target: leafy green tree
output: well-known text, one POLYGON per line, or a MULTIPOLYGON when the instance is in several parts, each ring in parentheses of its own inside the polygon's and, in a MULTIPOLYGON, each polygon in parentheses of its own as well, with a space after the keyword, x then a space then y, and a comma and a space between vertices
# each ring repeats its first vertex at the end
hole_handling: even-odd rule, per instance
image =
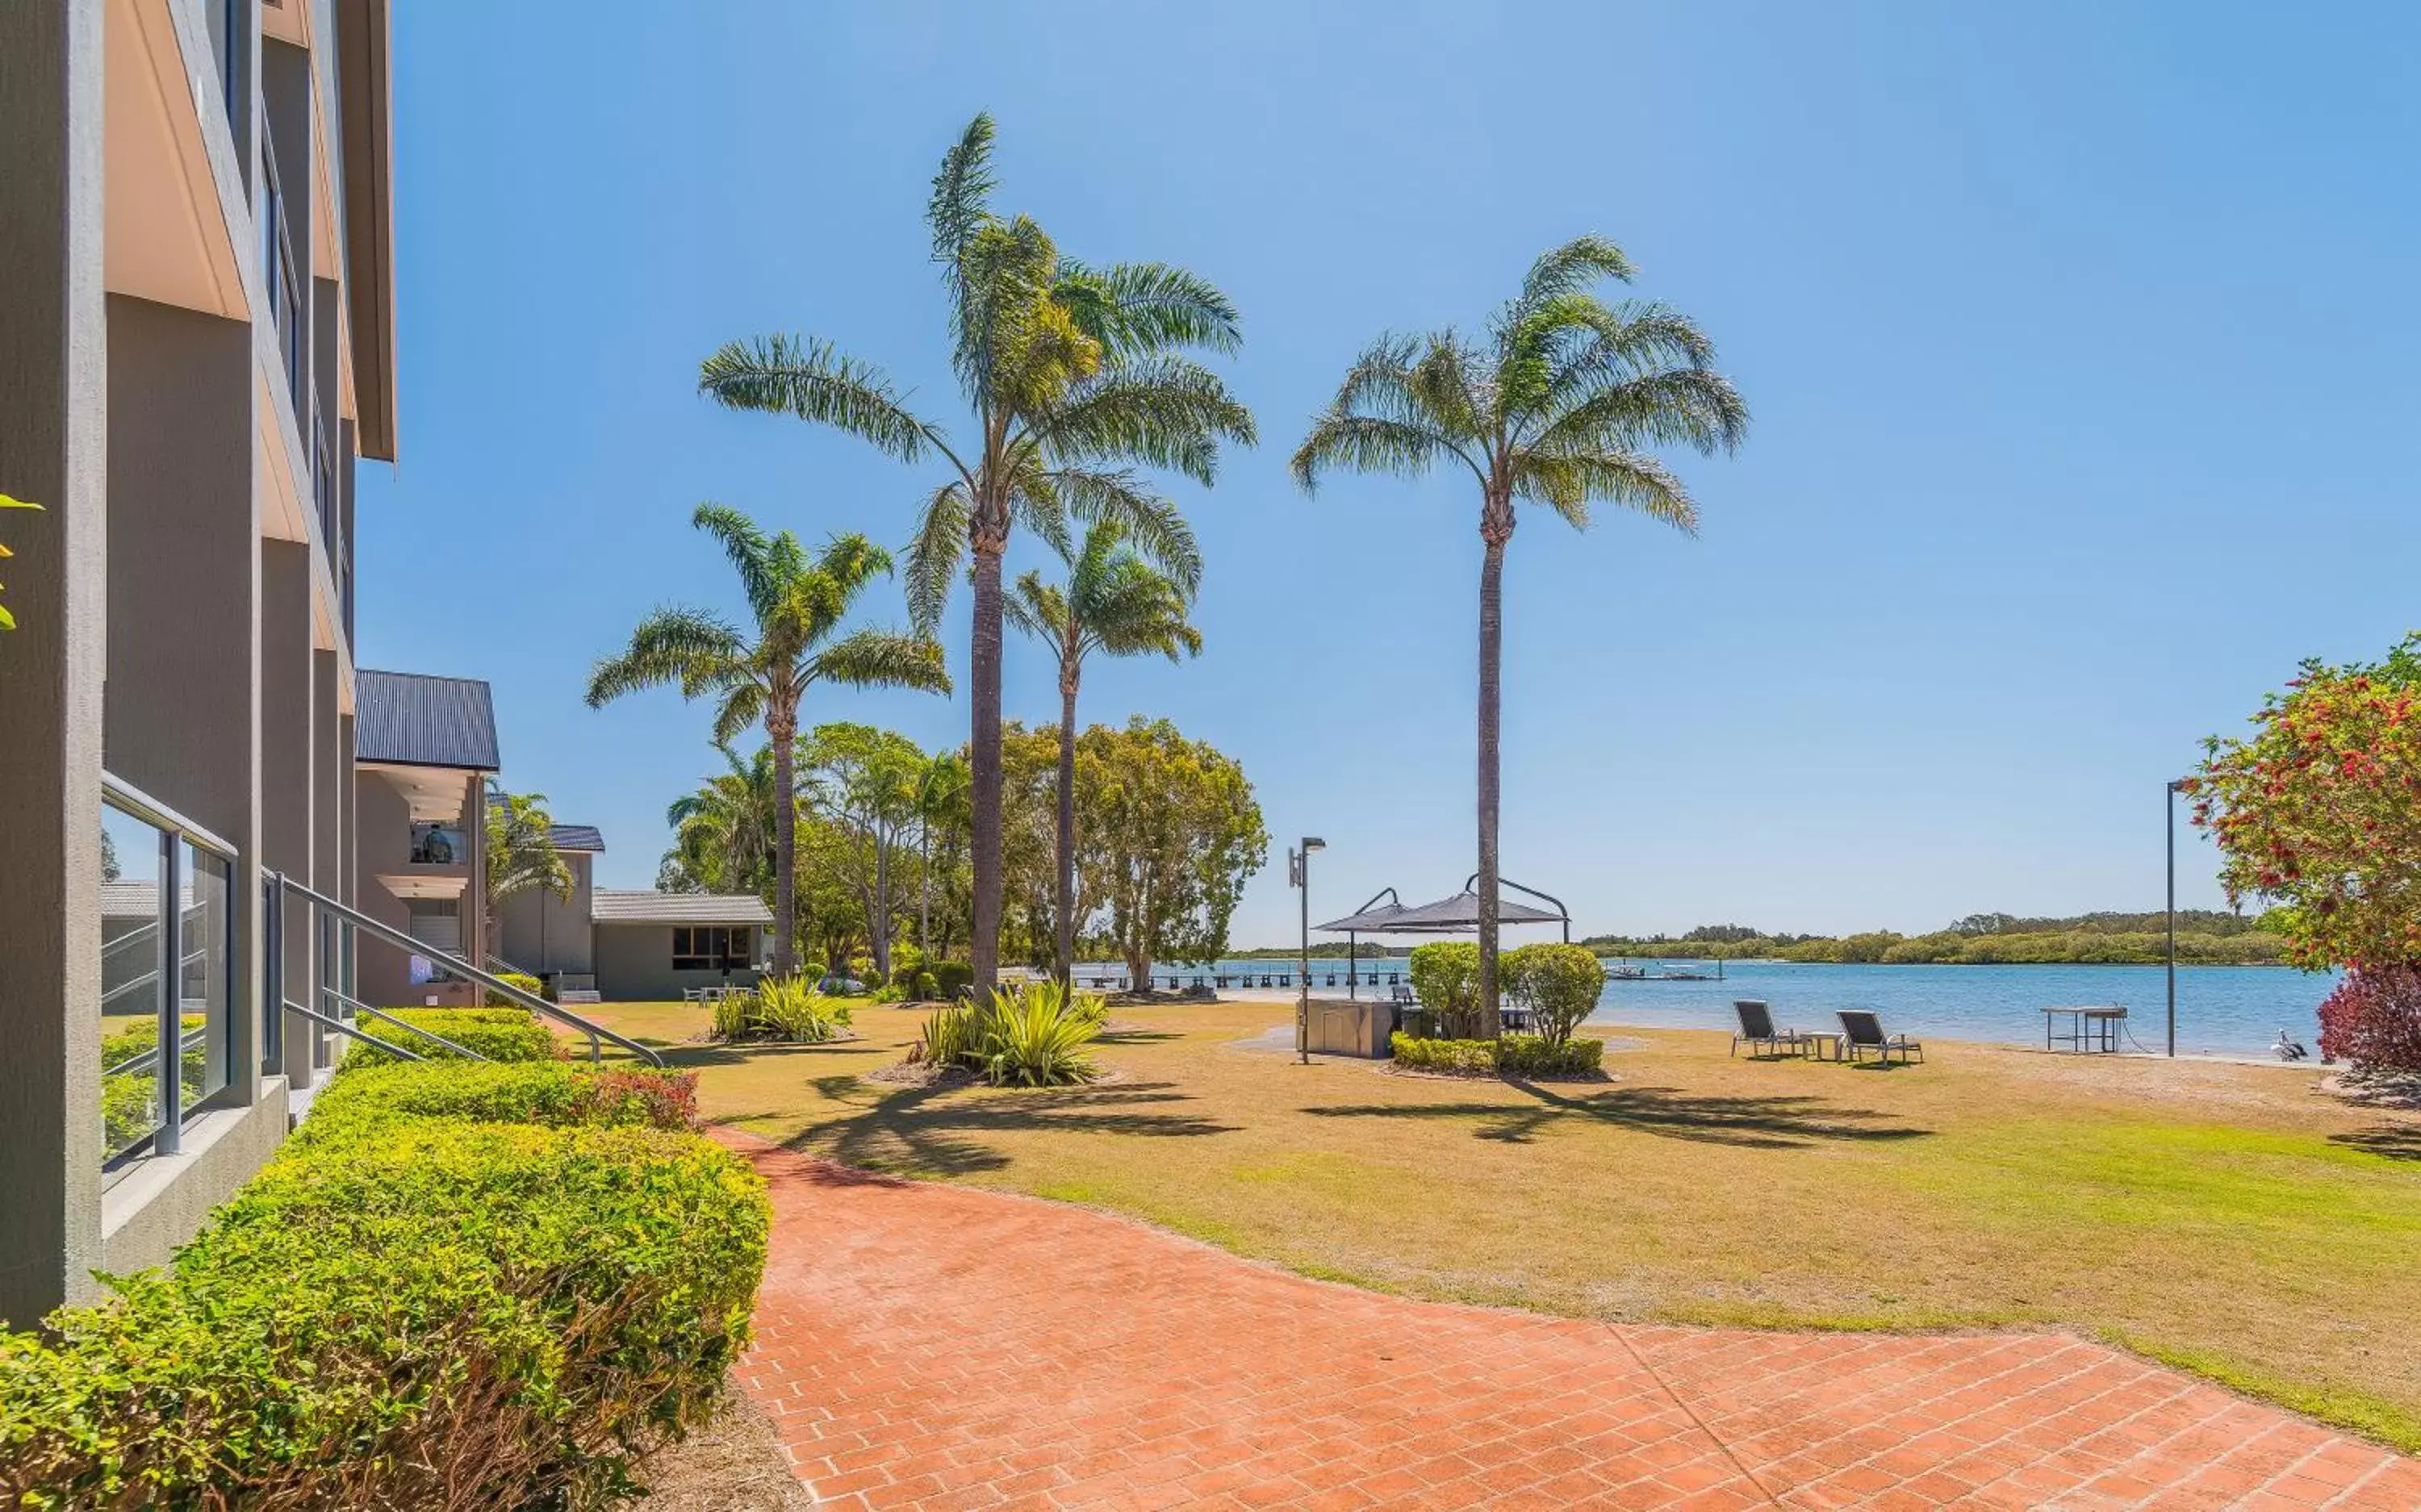
MULTIPOLYGON (((919 884, 918 949, 929 963, 941 958, 934 950, 931 935, 931 901, 936 866, 952 876, 969 827, 968 796, 970 778, 967 760, 960 752, 941 752, 928 757, 915 778, 919 884)), ((946 955, 946 936, 942 954, 946 955)))
POLYGON ((1467 941, 1432 942, 1413 948, 1407 960, 1411 984, 1424 1011, 1433 1021, 1437 1037, 1449 1039, 1474 1038, 1480 1034, 1478 992, 1479 946, 1467 941))
POLYGON ((1523 946, 1506 953, 1503 961, 1507 990, 1515 1002, 1530 1011, 1539 1034, 1552 1044, 1563 1044, 1597 1006, 1605 980, 1604 967, 1592 951, 1576 944, 1542 943, 1523 946))
POLYGON ((795 969, 797 799, 794 751, 801 703, 808 687, 819 682, 948 692, 941 647, 928 636, 870 628, 835 638, 853 601, 873 579, 891 571, 890 555, 859 535, 836 535, 812 558, 789 530, 768 538, 751 519, 733 508, 710 503, 698 506, 693 522, 720 541, 741 579, 754 623, 754 636, 711 611, 677 606, 658 608, 639 624, 624 652, 598 662, 586 695, 592 709, 643 688, 678 684, 685 698, 716 697, 713 739, 721 745, 760 723, 772 746, 774 770, 774 975, 787 976, 795 969))
POLYGON ((1694 533, 1698 512, 1685 487, 1650 448, 1679 444, 1706 452, 1734 447, 1746 431, 1747 411, 1729 382, 1712 370, 1712 344, 1691 320, 1661 304, 1602 301, 1594 290, 1606 279, 1630 281, 1633 266, 1614 242, 1590 235, 1552 249, 1534 263, 1515 298, 1498 309, 1476 344, 1449 328, 1422 337, 1385 335, 1358 357, 1292 459, 1293 475, 1307 492, 1332 469, 1419 475, 1445 460, 1468 468, 1479 489, 1483 558, 1479 600, 1477 840, 1480 930, 1478 992, 1483 1030, 1493 1035, 1498 1001, 1500 672, 1503 555, 1515 528, 1517 500, 1546 505, 1574 527, 1586 527, 1594 504, 1611 504, 1694 533))
POLYGON ((1226 953, 1231 918, 1246 881, 1266 860, 1268 839, 1259 808, 1241 765, 1206 743, 1185 740, 1170 722, 1134 719, 1122 730, 1096 725, 1080 736, 1078 767, 1079 823, 1086 893, 1105 911, 1104 931, 1135 982, 1145 980, 1155 959, 1206 961, 1226 953))
POLYGON ((929 495, 906 567, 910 608, 918 627, 934 626, 961 565, 973 555, 971 684, 972 960, 979 996, 995 987, 1003 890, 1001 657, 1004 610, 1003 560, 1015 523, 1064 550, 1070 522, 1119 522, 1133 541, 1193 590, 1200 569, 1191 529, 1170 503, 1139 484, 1133 466, 1172 469, 1210 485, 1222 441, 1252 442, 1253 419, 1216 375, 1183 354, 1195 348, 1231 353, 1240 342, 1237 314, 1225 293, 1186 270, 1154 262, 1092 268, 1062 257, 1038 223, 992 210, 993 122, 979 114, 945 156, 927 210, 933 254, 947 290, 952 363, 970 418, 958 437, 911 410, 884 373, 816 339, 778 335, 726 345, 701 365, 700 390, 728 407, 786 413, 842 429, 909 463, 937 457, 947 465, 942 483, 929 495))
POLYGON ((553 822, 543 793, 514 794, 491 782, 485 819, 486 829, 484 888, 485 915, 491 938, 486 943, 489 954, 494 954, 501 923, 497 911, 504 900, 540 887, 568 902, 576 885, 571 870, 553 841, 553 822))
POLYGON ((1110 656, 1161 654, 1175 662, 1201 651, 1201 635, 1188 619, 1187 590, 1127 546, 1119 525, 1106 522, 1088 529, 1081 550, 1069 559, 1066 585, 1051 584, 1030 569, 1017 580, 1005 604, 1008 620, 1026 635, 1049 647, 1056 661, 1062 707, 1058 765, 1054 904, 1055 972, 1062 989, 1070 986, 1077 922, 1075 907, 1077 708, 1085 661, 1095 652, 1110 656))
POLYGON ((889 982, 892 964, 891 940, 900 881, 896 862, 908 845, 918 819, 918 780, 928 763, 924 752, 904 735, 853 722, 820 725, 801 744, 807 773, 804 789, 808 804, 841 835, 843 865, 859 896, 868 932, 869 950, 879 980, 889 982))
MULTIPOLYGON (((675 875, 698 890, 724 893, 771 893, 776 798, 773 752, 762 746, 744 763, 727 744, 716 745, 728 770, 706 780, 697 790, 675 800, 666 810, 666 823, 674 830, 675 847, 665 859, 675 875)), ((666 890, 691 890, 679 885, 666 890)))

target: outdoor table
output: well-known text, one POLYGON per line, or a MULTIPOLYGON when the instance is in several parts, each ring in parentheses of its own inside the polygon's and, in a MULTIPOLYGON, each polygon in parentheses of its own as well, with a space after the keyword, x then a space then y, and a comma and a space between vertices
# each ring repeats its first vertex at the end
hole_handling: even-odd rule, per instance
POLYGON ((2054 1005, 2042 1008, 2046 1022, 2046 1051, 2065 1043, 2072 1053, 2095 1052, 2115 1053, 2118 1050, 2117 1036, 2119 1024, 2129 1016, 2124 1005, 2054 1005), (2056 1021, 2063 1016, 2069 1018, 2068 1034, 2055 1034, 2056 1021))
POLYGON ((1798 1037, 1799 1042, 1804 1048, 1802 1056, 1820 1062, 1828 1060, 1838 1061, 1845 1059, 1844 1036, 1831 1032, 1802 1032, 1798 1037), (1830 1055, 1826 1053, 1826 1046, 1830 1046, 1830 1055))

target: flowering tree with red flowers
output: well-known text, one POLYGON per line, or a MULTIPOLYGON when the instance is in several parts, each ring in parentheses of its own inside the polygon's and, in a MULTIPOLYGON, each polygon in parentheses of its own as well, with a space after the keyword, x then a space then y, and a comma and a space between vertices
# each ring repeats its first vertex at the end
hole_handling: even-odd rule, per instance
POLYGON ((2255 896, 2274 901, 2291 961, 2311 970, 2345 965, 2351 975, 2322 1009, 2322 1052, 2366 1063, 2421 1066, 2421 634, 2410 636, 2379 664, 2335 666, 2309 661, 2285 693, 2268 696, 2248 739, 2210 740, 2203 770, 2185 784, 2196 823, 2212 834, 2226 859, 2222 879, 2232 903, 2255 896))

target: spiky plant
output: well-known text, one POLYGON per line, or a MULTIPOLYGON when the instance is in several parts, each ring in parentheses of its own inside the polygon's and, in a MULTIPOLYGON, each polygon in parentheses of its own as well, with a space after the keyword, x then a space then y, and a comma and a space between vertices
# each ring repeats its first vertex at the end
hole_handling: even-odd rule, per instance
POLYGON ((836 535, 812 557, 789 530, 768 537, 747 515, 711 502, 695 508, 694 523, 719 540, 739 575, 753 618, 753 634, 711 611, 679 606, 659 607, 639 624, 624 652, 599 662, 586 695, 592 709, 646 687, 679 685, 685 698, 715 697, 714 740, 721 745, 760 723, 773 751, 774 776, 773 975, 789 976, 795 965, 797 802, 794 759, 800 708, 807 688, 821 681, 857 687, 903 687, 945 693, 950 689, 940 646, 928 635, 871 628, 839 636, 840 624, 865 587, 892 569, 891 556, 858 534, 836 535))
POLYGON ((728 407, 787 413, 854 434, 906 462, 937 458, 946 464, 944 479, 926 498, 906 569, 913 620, 932 627, 962 564, 973 556, 971 740, 972 968, 979 993, 995 985, 1003 889, 1001 695, 1003 558, 1014 525, 1023 525, 1065 553, 1070 522, 1114 522, 1192 592, 1201 570, 1191 529, 1173 505, 1140 482, 1133 467, 1169 468, 1210 485, 1222 441, 1253 442, 1253 418, 1215 374, 1183 354, 1195 349, 1231 353, 1240 343, 1237 311, 1220 289, 1187 271, 1158 262, 1090 267, 1062 257, 1039 224, 992 210, 993 121, 979 114, 943 158, 926 214, 947 294, 952 365, 970 415, 958 435, 910 410, 884 372, 814 338, 776 335, 726 345, 701 365, 700 390, 728 407))
POLYGON ((1359 357, 1291 460, 1292 474, 1308 493, 1333 469, 1420 475, 1443 460, 1467 467, 1478 488, 1483 554, 1479 600, 1477 855, 1482 1028, 1492 1036, 1498 1025, 1499 732, 1503 560, 1520 501, 1545 505, 1578 529, 1588 525, 1593 504, 1614 505, 1695 534, 1697 507, 1681 481, 1654 453, 1659 446, 1684 445, 1705 453, 1731 450, 1744 435, 1748 412, 1730 382, 1713 370, 1712 344, 1693 321, 1660 303, 1603 301, 1596 290, 1607 280, 1631 281, 1635 270, 1617 244, 1586 235, 1549 251, 1534 263, 1516 296, 1494 313, 1477 342, 1446 328, 1424 336, 1384 335, 1359 357))
POLYGON ((1055 972, 1063 990, 1070 985, 1076 920, 1074 906, 1075 840, 1074 780, 1078 700, 1085 661, 1094 652, 1114 656, 1158 654, 1178 662, 1201 650, 1202 635, 1188 620, 1189 595, 1178 580, 1160 570, 1127 545, 1123 531, 1115 522, 1088 528, 1082 548, 1069 558, 1066 585, 1048 584, 1036 570, 1022 574, 1006 600, 1006 616, 1019 631, 1049 647, 1055 657, 1062 705, 1058 761, 1054 895, 1055 972))

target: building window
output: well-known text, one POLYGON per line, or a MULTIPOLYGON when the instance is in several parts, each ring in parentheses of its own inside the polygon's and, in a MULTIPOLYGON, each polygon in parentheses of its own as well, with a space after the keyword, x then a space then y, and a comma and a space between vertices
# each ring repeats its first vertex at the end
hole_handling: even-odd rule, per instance
POLYGON ((101 815, 101 1092, 104 1169, 115 1171, 145 1150, 175 1151, 180 1131, 231 1080, 236 987, 232 850, 139 793, 111 778, 101 815))
POLYGON ((463 833, 459 827, 436 822, 416 822, 412 825, 411 863, 414 865, 456 865, 468 864, 470 853, 463 833))
POLYGON ((750 969, 753 965, 753 926, 706 926, 702 927, 676 927, 673 931, 672 968, 678 971, 726 971, 750 969))

